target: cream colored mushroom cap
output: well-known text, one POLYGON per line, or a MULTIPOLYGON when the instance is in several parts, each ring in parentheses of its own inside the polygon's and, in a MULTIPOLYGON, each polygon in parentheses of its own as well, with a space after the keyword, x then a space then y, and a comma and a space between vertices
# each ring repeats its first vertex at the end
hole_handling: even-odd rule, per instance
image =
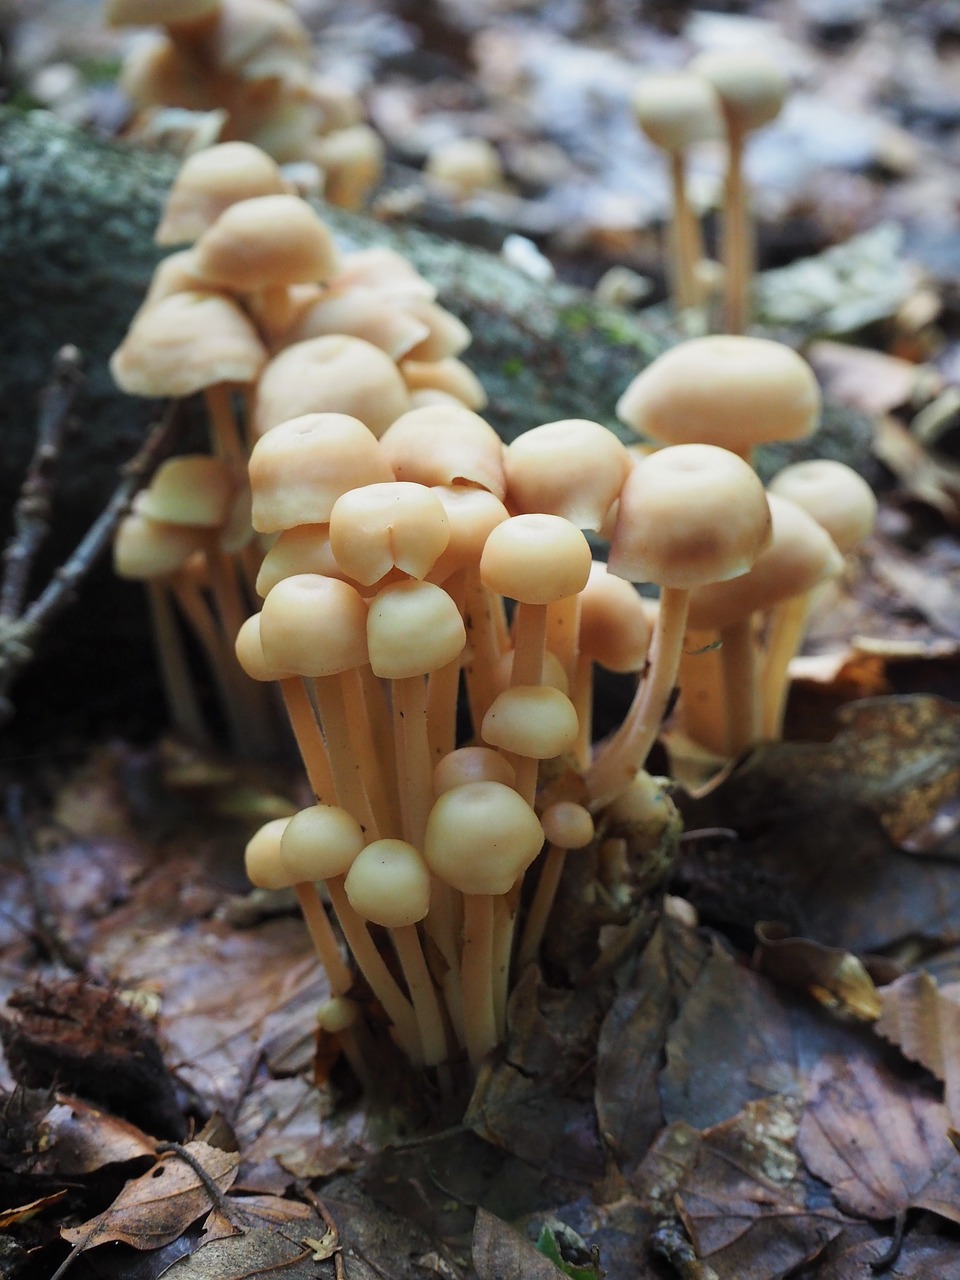
POLYGON ((417 580, 425 577, 449 542, 449 524, 443 505, 431 489, 411 482, 396 481, 368 485, 345 492, 334 504, 330 517, 330 539, 335 558, 343 572, 361 584, 373 585, 395 567, 417 580))
POLYGON ((413 481, 431 486, 472 484, 489 491, 502 500, 506 491, 502 443, 496 432, 483 418, 461 405, 448 407, 437 405, 410 410, 394 421, 381 436, 381 445, 398 479, 413 481))
POLYGON ((605 426, 588 420, 568 419, 540 425, 518 436, 504 451, 504 466, 508 490, 507 506, 520 513, 544 512, 564 517, 579 528, 594 531, 600 529, 630 469, 630 458, 623 444, 605 426))
POLYGON ((606 563, 596 561, 591 567, 590 578, 580 597, 579 649, 581 653, 608 670, 621 673, 640 671, 646 661, 652 629, 642 598, 631 583, 609 572, 606 563))
POLYGON ((329 529, 326 523, 301 525, 282 531, 268 550, 261 563, 256 582, 256 593, 263 598, 280 580, 302 573, 317 574, 338 578, 343 576, 335 560, 329 541, 329 529))
POLYGON ((543 832, 535 812, 515 790, 498 781, 476 781, 453 787, 437 798, 428 819, 424 844, 424 856, 431 870, 444 882, 466 894, 506 894, 537 856, 543 844, 543 832))
POLYGON ((682 151, 696 142, 717 136, 722 132, 722 122, 716 93, 706 79, 686 71, 646 74, 633 91, 631 101, 638 124, 655 145, 667 151, 682 151))
POLYGON ((541 816, 541 823, 546 839, 552 844, 564 849, 576 849, 585 847, 592 841, 595 831, 593 819, 589 811, 583 806, 571 801, 558 801, 546 808, 541 816))
POLYGON ((768 123, 778 115, 789 90, 789 82, 784 72, 767 54, 742 49, 738 50, 716 50, 701 54, 691 62, 689 71, 706 79, 714 88, 728 122, 738 130, 755 130, 768 123))
POLYGON ((876 518, 877 500, 871 488, 860 475, 844 463, 827 459, 816 459, 790 465, 776 475, 769 485, 769 492, 789 499, 808 512, 827 532, 842 553, 846 554, 871 533, 876 518))
POLYGON ((480 735, 487 744, 526 758, 552 759, 571 749, 576 744, 579 728, 577 712, 569 698, 559 690, 547 685, 526 686, 518 685, 505 690, 497 695, 484 716, 480 735))
POLYGON ((367 619, 367 643, 371 669, 379 678, 396 680, 427 674, 456 659, 463 650, 466 640, 464 624, 454 601, 440 586, 425 582, 403 582, 383 588, 369 603, 367 619))
POLYGON ((255 614, 245 620, 237 634, 234 646, 239 665, 250 678, 260 682, 274 682, 285 678, 291 673, 276 670, 267 663, 264 657, 260 635, 260 614, 255 614))
MULTIPOLYGON (((565 695, 569 695, 569 680, 565 668, 559 658, 549 650, 544 650, 540 684, 555 689, 565 695)), ((491 691, 495 696, 511 688, 515 654, 515 650, 510 648, 500 656, 494 665, 491 674, 491 691)))
POLYGON ((384 927, 397 929, 416 924, 426 916, 430 906, 430 872, 422 856, 413 845, 398 839, 387 838, 374 841, 361 850, 347 873, 344 886, 350 905, 365 919, 384 927))
POLYGON ((773 535, 769 546, 759 557, 749 573, 731 582, 704 586, 691 593, 688 624, 694 629, 719 630, 737 623, 754 612, 769 609, 789 598, 806 593, 823 581, 841 572, 844 560, 829 535, 806 511, 787 499, 771 493, 768 498, 773 524, 773 535))
POLYGON ((280 847, 281 858, 293 883, 321 881, 344 875, 349 871, 365 843, 363 830, 353 815, 338 806, 316 804, 299 811, 290 818, 282 835, 280 847))
POLYGON ((430 570, 429 579, 443 583, 450 574, 462 569, 478 566, 486 540, 493 528, 509 518, 509 513, 501 501, 487 489, 463 485, 440 485, 431 487, 431 491, 437 496, 446 513, 449 527, 449 541, 443 552, 430 570))
POLYGON ((308 339, 285 348, 270 361, 259 380, 253 414, 253 430, 256 437, 261 437, 282 422, 308 413, 331 412, 346 414, 362 421, 374 435, 380 436, 393 421, 409 409, 409 393, 396 365, 385 352, 362 339, 340 335, 308 339))
POLYGON ((288 188, 276 162, 260 148, 243 141, 231 141, 210 146, 186 158, 169 192, 155 239, 158 244, 167 245, 192 242, 200 238, 229 206, 259 196, 285 194, 288 188))
POLYGON ((315 139, 308 154, 325 172, 325 198, 332 204, 349 209, 360 208, 371 190, 379 180, 383 171, 385 150, 382 138, 366 123, 356 123, 315 139))
POLYGON ((120 578, 143 581, 166 576, 181 568, 200 546, 200 533, 193 527, 160 523, 135 512, 125 516, 118 526, 113 545, 113 569, 120 578))
POLYGON ((508 759, 500 752, 488 747, 470 746, 459 748, 446 754, 435 766, 433 776, 434 795, 438 796, 456 787, 469 782, 496 781, 510 787, 515 785, 516 771, 508 759))
POLYGON ((426 325, 403 310, 397 303, 373 287, 356 286, 345 290, 330 289, 304 310, 285 337, 285 344, 291 344, 322 336, 343 335, 359 338, 385 352, 391 360, 398 361, 426 337, 430 331, 426 325))
POLYGON ((392 480, 393 472, 380 451, 376 438, 361 421, 343 413, 309 413, 284 421, 255 442, 248 468, 253 496, 252 519, 255 530, 266 533, 329 522, 335 503, 343 494, 360 486, 392 480))
POLYGON ((608 562, 609 572, 633 582, 653 582, 668 588, 686 589, 712 582, 722 582, 746 573, 771 539, 771 519, 764 488, 752 468, 736 455, 712 445, 687 444, 662 449, 637 462, 624 486, 608 562))
POLYGON ((237 492, 237 480, 233 469, 223 459, 206 455, 184 455, 165 460, 156 470, 148 487, 138 495, 137 509, 140 514, 167 523, 219 529, 225 525, 237 492))
POLYGON ((488 536, 480 561, 480 574, 485 585, 502 595, 526 603, 544 605, 578 593, 588 581, 591 561, 590 548, 582 532, 567 520, 555 515, 531 513, 512 517, 496 526, 488 536))
POLYGON ((260 632, 264 661, 275 669, 314 678, 328 676, 358 667, 366 662, 366 604, 354 588, 336 579, 302 574, 282 580, 269 592, 262 606, 260 632))
POLYGON ((235 304, 220 294, 187 291, 171 295, 139 312, 121 345, 109 360, 115 383, 128 394, 155 397, 186 397, 206 387, 220 383, 250 383, 257 379, 268 355, 253 325, 235 304))
POLYGON ((287 888, 293 883, 282 860, 280 849, 282 835, 291 818, 284 817, 270 820, 259 829, 248 842, 245 849, 245 866, 247 877, 254 886, 265 889, 278 889, 287 888))
POLYGON ((278 286, 325 282, 336 270, 336 252, 330 231, 306 201, 290 194, 274 194, 250 198, 229 206, 198 240, 196 246, 198 268, 205 277, 238 292, 250 292, 278 286))
POLYGON ((742 452, 766 442, 798 439, 812 434, 819 422, 820 392, 811 367, 791 348, 768 339, 736 335, 717 335, 683 341, 657 358, 632 381, 617 403, 617 415, 633 432, 667 443, 707 443, 742 452))
POLYGON ((221 0, 220 20, 209 44, 209 56, 216 66, 251 81, 286 77, 309 66, 310 48, 310 34, 293 8, 282 0, 221 0))
POLYGON ((418 391, 440 391, 452 396, 474 411, 480 411, 486 407, 488 397, 480 381, 470 368, 456 357, 450 356, 443 359, 431 361, 404 359, 400 362, 400 370, 411 393, 418 391))

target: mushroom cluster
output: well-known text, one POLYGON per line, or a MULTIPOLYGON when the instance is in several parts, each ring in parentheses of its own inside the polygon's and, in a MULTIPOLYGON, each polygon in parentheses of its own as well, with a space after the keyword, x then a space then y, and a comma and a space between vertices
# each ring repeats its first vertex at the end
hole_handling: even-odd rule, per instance
POLYGON ((398 1049, 449 1087, 464 1063, 472 1073, 505 1035, 510 981, 538 956, 569 850, 614 847, 611 828, 655 841, 669 819, 643 768, 679 684, 682 730, 703 747, 728 757, 781 725, 788 667, 816 592, 871 523, 871 495, 838 464, 807 464, 783 471, 768 495, 750 463, 756 444, 810 434, 817 425, 820 395, 808 365, 781 343, 734 335, 689 340, 650 364, 620 397, 619 416, 660 448, 633 454, 599 423, 577 419, 542 424, 507 446, 482 416, 483 390, 457 358, 470 336, 405 260, 380 250, 341 256, 310 206, 285 191, 275 165, 246 144, 231 142, 187 162, 167 203, 161 239, 195 244, 165 260, 112 365, 120 385, 147 396, 203 394, 210 419, 212 454, 170 460, 137 501, 117 540, 118 569, 147 582, 160 631, 173 639, 166 678, 185 730, 198 721, 171 601, 193 628, 228 704, 244 679, 246 692, 229 715, 238 742, 272 742, 264 722, 275 688, 299 748, 315 802, 289 819, 268 823, 247 846, 247 872, 256 886, 294 889, 332 991, 322 1021, 364 1078, 371 996, 398 1049), (616 733, 593 745, 592 684, 595 665, 638 676, 635 695, 616 733), (609 540, 608 563, 593 560, 586 534, 609 540), (642 600, 637 583, 656 584, 659 600, 642 600))
POLYGON ((120 83, 137 112, 141 132, 163 118, 165 109, 202 114, 204 142, 248 140, 282 163, 312 163, 323 175, 326 200, 351 208, 359 207, 382 174, 383 145, 378 135, 364 122, 361 102, 350 89, 314 71, 309 33, 294 9, 282 0, 107 0, 106 18, 113 26, 161 26, 164 34, 134 48, 123 69, 120 83))
POLYGON ((116 561, 121 574, 153 583, 150 593, 173 720, 190 738, 207 738, 170 606, 173 600, 209 662, 235 746, 246 753, 270 751, 269 705, 237 667, 232 651, 238 630, 254 606, 265 546, 251 525, 247 462, 253 442, 289 418, 316 411, 348 414, 377 436, 415 405, 484 406, 481 384, 457 358, 471 339, 467 327, 435 302, 435 290, 401 256, 384 249, 338 254, 328 229, 306 200, 291 194, 275 161, 248 143, 230 141, 198 153, 185 161, 169 194, 156 239, 163 245, 190 245, 160 261, 144 303, 110 363, 115 380, 127 393, 158 398, 203 396, 213 456, 174 460, 161 470, 119 532, 116 561))

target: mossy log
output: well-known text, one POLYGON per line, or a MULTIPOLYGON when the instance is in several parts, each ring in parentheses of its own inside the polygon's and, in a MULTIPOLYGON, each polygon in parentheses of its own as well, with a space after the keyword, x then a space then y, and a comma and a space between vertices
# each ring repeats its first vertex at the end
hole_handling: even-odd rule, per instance
MULTIPOLYGON (((48 114, 0 111, 0 277, 5 305, 0 310, 0 503, 9 511, 32 446, 37 396, 57 348, 71 342, 82 351, 88 380, 79 411, 80 424, 62 468, 49 561, 66 553, 102 508, 115 483, 117 467, 133 454, 157 406, 123 397, 112 385, 108 365, 162 253, 151 236, 177 163, 168 156, 113 145, 72 129, 48 114)), ((490 420, 506 440, 539 423, 569 417, 593 418, 618 429, 612 412, 618 396, 635 373, 676 338, 661 313, 631 314, 597 305, 587 293, 564 285, 537 283, 491 254, 417 230, 325 207, 322 211, 343 246, 390 245, 405 254, 438 289, 441 302, 466 322, 475 337, 466 357, 488 390, 490 420)), ((114 661, 97 661, 115 641, 138 654, 145 625, 138 595, 131 587, 112 584, 104 572, 91 585, 82 608, 62 625, 58 641, 80 646, 80 676, 120 707, 126 694, 116 686, 114 661)), ((820 453, 865 456, 865 431, 834 423, 817 444, 820 453)), ((134 656, 129 662, 128 681, 140 682, 146 662, 134 656)))

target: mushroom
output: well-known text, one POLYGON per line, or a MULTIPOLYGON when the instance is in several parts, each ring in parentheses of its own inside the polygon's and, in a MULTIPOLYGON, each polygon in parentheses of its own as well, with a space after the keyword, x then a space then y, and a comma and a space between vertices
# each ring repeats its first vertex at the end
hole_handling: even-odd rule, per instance
POLYGON ((487 394, 476 375, 462 362, 453 355, 439 360, 425 361, 406 358, 400 360, 399 367, 405 382, 412 395, 419 391, 439 391, 455 398, 471 410, 479 412, 485 408, 488 402, 487 394))
POLYGON ((359 210, 382 175, 384 162, 384 145, 380 137, 370 126, 363 123, 355 123, 316 139, 311 144, 308 155, 323 170, 325 178, 324 195, 329 203, 351 210, 359 210))
POLYGON ((423 856, 434 875, 464 895, 464 927, 460 974, 466 1043, 470 1064, 475 1068, 500 1039, 504 1029, 498 1023, 494 997, 494 896, 507 894, 540 851, 544 834, 534 811, 513 788, 496 781, 476 781, 455 786, 438 797, 428 817, 423 856))
POLYGON ((632 95, 633 110, 641 129, 652 142, 668 154, 673 197, 672 228, 672 290, 674 306, 680 311, 700 305, 702 300, 698 277, 698 267, 704 253, 698 220, 690 207, 686 183, 686 153, 696 143, 716 136, 721 127, 716 94, 705 79, 688 71, 648 74, 640 81, 632 95))
POLYGON ((517 969, 521 971, 536 960, 559 884, 568 850, 585 848, 593 840, 595 832, 593 820, 588 810, 581 805, 570 801, 558 801, 547 807, 541 815, 541 825, 547 841, 547 849, 525 924, 517 956, 517 969))
POLYGON ((771 520, 764 489, 752 469, 736 455, 711 445, 677 445, 648 456, 634 467, 623 488, 609 562, 609 572, 632 581, 653 581, 661 586, 660 606, 652 644, 652 663, 619 730, 601 750, 586 776, 592 808, 600 807, 624 789, 642 766, 656 737, 676 678, 692 589, 706 583, 724 582, 747 572, 771 537, 771 520))
POLYGON ((731 583, 719 580, 699 587, 690 599, 689 620, 691 628, 720 632, 726 709, 726 755, 733 755, 757 740, 760 732, 759 683, 756 672, 756 638, 755 615, 798 595, 804 595, 842 568, 842 558, 828 534, 800 506, 772 493, 767 498, 772 525, 772 537, 749 571, 731 583))
POLYGON ((743 172, 744 152, 747 135, 763 126, 778 116, 789 88, 787 79, 780 67, 763 53, 744 50, 718 50, 700 55, 690 65, 690 71, 704 78, 714 89, 725 122, 728 147, 728 164, 725 188, 722 253, 724 272, 724 319, 726 332, 741 334, 749 321, 749 287, 754 258, 746 185, 743 172))
POLYGON ((503 170, 497 150, 486 139, 456 137, 436 144, 428 153, 424 167, 424 175, 443 192, 460 200, 468 200, 482 190, 497 190, 503 186, 503 170))
POLYGON ((161 245, 192 243, 201 237, 230 205, 255 197, 287 193, 287 186, 276 162, 260 148, 242 140, 214 145, 186 158, 167 196, 161 220, 155 235, 155 242, 161 245))
POLYGON ((719 446, 750 460, 757 444, 802 439, 815 431, 819 422, 820 392, 812 369, 795 351, 781 343, 756 337, 720 335, 692 339, 670 348, 633 379, 617 403, 617 416, 635 433, 669 444, 703 443, 719 446))
POLYGON ((346 875, 344 887, 349 903, 361 917, 388 929, 398 956, 416 1016, 424 1064, 437 1067, 448 1059, 448 1046, 439 1000, 425 960, 417 926, 426 916, 430 906, 430 874, 422 855, 413 845, 398 839, 381 839, 365 846, 357 856, 346 875))
MULTIPOLYGON (((775 476, 769 487, 769 492, 792 501, 805 510, 827 532, 842 555, 847 555, 872 531, 878 504, 871 488, 861 476, 841 462, 824 459, 797 463, 785 468, 775 476)), ((789 683, 788 665, 799 647, 812 602, 812 594, 796 596, 775 608, 770 619, 764 659, 762 684, 763 736, 771 738, 781 737, 789 683)))

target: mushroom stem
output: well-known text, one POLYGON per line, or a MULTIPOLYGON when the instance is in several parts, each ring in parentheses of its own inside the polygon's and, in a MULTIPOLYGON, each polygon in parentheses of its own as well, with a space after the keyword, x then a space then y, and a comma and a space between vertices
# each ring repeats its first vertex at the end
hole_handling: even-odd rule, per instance
POLYGON ((521 877, 507 894, 494 899, 494 918, 492 956, 492 974, 495 1023, 498 1041, 505 1039, 509 986, 515 929, 522 884, 521 877))
POLYGON ((689 590, 664 586, 661 592, 659 611, 651 647, 651 664, 636 693, 624 722, 609 743, 603 748, 586 775, 586 783, 591 799, 590 808, 595 811, 613 798, 628 785, 644 763, 655 740, 667 709, 679 666, 690 596, 689 590))
MULTIPOLYGON (((440 668, 430 673, 427 685, 427 732, 430 760, 433 765, 456 748, 456 719, 460 672, 463 659, 462 653, 440 668)), ((465 587, 465 571, 461 570, 452 575, 443 585, 462 615, 464 611, 465 587)))
POLYGON ((560 661, 571 687, 573 685, 578 656, 578 637, 580 621, 580 595, 576 594, 550 603, 547 607, 546 618, 545 647, 560 661))
POLYGON ((246 475, 247 453, 242 441, 234 410, 230 385, 226 383, 218 383, 205 388, 203 393, 206 407, 210 419, 212 443, 215 454, 236 467, 239 474, 246 475))
POLYGON ((494 898, 487 894, 467 894, 464 899, 465 903, 461 976, 466 1046, 471 1066, 476 1069, 484 1057, 496 1044, 498 1040, 494 1003, 493 974, 494 898))
POLYGON ((769 625, 761 679, 762 737, 777 740, 782 737, 789 687, 789 665, 799 648, 807 623, 811 600, 809 593, 793 597, 774 608, 769 625))
POLYGON ((750 231, 746 184, 743 171, 744 151, 744 133, 728 121, 728 165, 725 183, 725 205, 722 238, 722 257, 724 269, 724 330, 730 334, 742 334, 746 328, 749 316, 749 284, 753 254, 750 231))
POLYGON ((586 770, 589 766, 592 741, 593 707, 593 661, 589 655, 582 652, 578 655, 576 668, 571 686, 571 697, 578 719, 578 737, 574 749, 574 756, 580 770, 586 770))
POLYGON ((320 803, 336 804, 336 790, 326 747, 306 688, 300 676, 287 676, 279 681, 282 697, 312 791, 320 803))
POLYGON ((448 1059, 448 1048, 444 1023, 436 990, 425 961, 417 926, 413 924, 389 930, 391 935, 411 998, 423 1047, 425 1066, 438 1066, 448 1059))
POLYGON ((679 706, 679 718, 684 734, 700 746, 722 756, 726 749, 726 714, 724 702, 724 684, 718 632, 710 630, 688 630, 684 640, 684 650, 681 656, 678 678, 681 695, 679 706))
POLYGON ((301 911, 319 958, 328 978, 333 995, 345 996, 352 986, 352 977, 342 957, 334 934, 322 902, 314 884, 310 881, 293 885, 301 911))
POLYGON ((753 615, 747 617, 721 630, 721 656, 726 714, 726 755, 733 756, 757 741, 759 729, 759 695, 753 615))
POLYGON ((393 681, 394 729, 403 837, 417 848, 422 848, 425 826, 432 802, 431 785, 431 768, 427 734, 426 690, 424 676, 416 675, 393 681))
POLYGON ((340 678, 345 706, 352 708, 347 722, 353 754, 359 764, 361 778, 371 806, 378 829, 382 832, 398 829, 399 817, 376 744, 377 740, 369 712, 370 703, 366 696, 366 688, 360 671, 355 668, 341 673, 340 678))
POLYGON ((549 844, 526 921, 518 952, 517 964, 518 972, 536 961, 547 923, 561 878, 567 851, 555 845, 549 844))
POLYGON ((183 640, 166 584, 158 579, 147 579, 146 583, 154 638, 167 703, 175 729, 199 747, 208 747, 211 741, 209 731, 203 719, 183 645, 183 640))
POLYGON ((494 669, 502 651, 500 627, 495 614, 500 607, 499 598, 485 588, 477 571, 471 568, 466 575, 463 614, 467 638, 465 674, 472 721, 476 732, 495 697, 495 684, 494 669))
POLYGON ((313 684, 339 805, 352 814, 360 824, 368 841, 378 838, 379 833, 369 799, 364 788, 360 765, 353 752, 350 729, 350 719, 346 708, 339 674, 315 678, 313 684))
POLYGON ((393 977, 376 947, 364 921, 350 904, 343 886, 344 876, 327 879, 326 885, 335 912, 348 946, 363 976, 394 1026, 402 1049, 415 1064, 423 1063, 423 1054, 416 1016, 412 1006, 393 977))
POLYGON ((673 198, 672 227, 674 277, 673 282, 674 304, 681 311, 697 306, 700 301, 700 291, 697 279, 697 266, 702 256, 702 246, 698 223, 689 202, 687 191, 684 153, 680 150, 671 150, 670 155, 670 167, 673 198))

